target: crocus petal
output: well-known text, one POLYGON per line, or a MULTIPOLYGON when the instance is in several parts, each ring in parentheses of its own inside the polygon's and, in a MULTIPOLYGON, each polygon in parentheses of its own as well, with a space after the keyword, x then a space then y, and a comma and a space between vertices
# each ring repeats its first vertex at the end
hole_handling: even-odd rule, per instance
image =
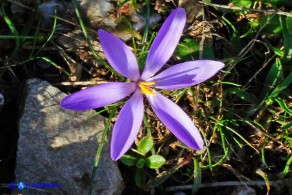
POLYGON ((133 95, 122 108, 119 114, 113 130, 111 144, 111 156, 112 160, 118 160, 122 155, 126 153, 133 143, 136 137, 141 126, 143 117, 144 111, 143 97, 139 90, 136 90, 136 91, 133 95))
POLYGON ((113 82, 111 83, 107 83, 87 88, 87 89, 76 92, 62 99, 60 104, 62 108, 73 110, 83 110, 102 107, 116 102, 124 98, 134 92, 136 88, 136 84, 134 83, 113 82))
POLYGON ((140 74, 136 58, 135 56, 126 44, 118 38, 110 33, 107 32, 103 30, 99 30, 98 32, 100 40, 100 43, 107 59, 110 64, 117 72, 133 81, 137 81, 140 77, 140 74))
POLYGON ((185 25, 186 21, 186 14, 183 8, 177 8, 170 14, 162 26, 151 46, 147 57, 145 67, 141 77, 143 81, 154 75, 169 59, 173 53, 178 43, 185 25))
POLYGON ((209 60, 199 60, 195 61, 191 61, 178 64, 171 67, 167 69, 155 76, 147 80, 148 81, 154 81, 155 83, 155 87, 161 89, 173 90, 176 89, 184 88, 197 84, 201 83, 210 78, 214 75, 220 70, 224 67, 224 64, 221 62, 209 60))
POLYGON ((164 96, 159 93, 160 92, 155 91, 155 95, 150 95, 146 96, 150 103, 154 111, 158 117, 167 128, 180 140, 185 144, 191 148, 198 150, 202 149, 204 143, 198 130, 195 126, 194 124, 184 111, 177 105, 173 102, 164 96))

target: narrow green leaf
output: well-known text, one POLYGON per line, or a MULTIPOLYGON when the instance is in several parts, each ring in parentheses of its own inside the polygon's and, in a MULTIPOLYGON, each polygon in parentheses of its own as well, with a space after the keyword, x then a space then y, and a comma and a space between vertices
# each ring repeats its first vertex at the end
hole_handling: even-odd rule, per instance
POLYGON ((273 50, 274 53, 280 57, 284 57, 284 51, 278 48, 271 45, 268 46, 273 50))
POLYGON ((138 146, 138 152, 144 155, 150 151, 153 146, 154 142, 153 144, 153 138, 151 136, 147 136, 143 138, 142 139, 139 143, 138 146))
POLYGON ((285 102, 283 99, 277 98, 275 99, 282 109, 290 115, 292 115, 292 111, 289 107, 285 102))
POLYGON ((93 57, 105 67, 111 71, 112 73, 116 75, 123 80, 124 78, 119 74, 110 66, 106 63, 105 62, 96 52, 93 47, 93 46, 91 42, 91 38, 88 33, 87 28, 85 25, 81 16, 81 11, 80 13, 79 7, 77 1, 78 0, 74 0, 72 1, 75 9, 76 15, 77 17, 84 36, 91 52, 92 52, 93 57))
POLYGON ((137 159, 136 158, 129 155, 125 155, 120 159, 123 164, 126 164, 124 165, 131 167, 129 166, 134 166, 136 163, 137 159))
POLYGON ((222 81, 221 84, 226 85, 230 85, 238 87, 241 87, 242 85, 235 83, 226 81, 222 81))
POLYGON ((280 24, 279 26, 279 20, 280 16, 276 15, 268 14, 270 15, 264 15, 264 16, 259 18, 259 26, 264 26, 264 32, 268 34, 274 34, 281 35, 283 29, 282 28, 280 24))
POLYGON ((262 99, 266 98, 271 90, 272 89, 274 89, 276 84, 278 83, 279 79, 283 76, 282 69, 282 64, 279 58, 277 58, 274 64, 273 64, 266 77, 265 80, 264 86, 260 96, 260 99, 262 99))
POLYGON ((37 57, 34 59, 41 59, 47 62, 63 72, 64 73, 69 77, 70 77, 70 73, 60 66, 58 66, 55 62, 50 59, 46 57, 40 56, 42 57, 37 57))
POLYGON ((291 168, 289 168, 292 162, 292 157, 291 155, 289 159, 288 159, 282 174, 283 174, 284 177, 286 174, 288 174, 288 173, 290 169, 291 168))
POLYGON ((256 173, 261 176, 264 180, 266 185, 267 190, 267 194, 269 194, 270 190, 270 182, 268 176, 265 172, 260 169, 258 169, 257 168, 256 173))
POLYGON ((285 130, 291 128, 292 126, 292 121, 290 122, 289 122, 281 126, 281 129, 285 130))
MULTIPOLYGON (((292 35, 292 17, 286 17, 286 22, 287 30, 290 35, 292 35)), ((291 6, 292 5, 292 1, 290 0, 289 1, 291 2, 291 6)), ((291 10, 290 13, 292 13, 291 10)))
POLYGON ((110 130, 111 121, 114 115, 115 115, 116 109, 112 109, 110 112, 110 114, 107 121, 106 122, 104 129, 104 131, 102 133, 101 140, 97 150, 93 165, 93 168, 91 174, 90 182, 87 195, 91 195, 92 194, 93 186, 94 186, 95 178, 102 154, 104 145, 106 141, 106 138, 108 134, 109 128, 110 130))
POLYGON ((269 105, 273 103, 275 98, 284 90, 291 85, 292 81, 292 72, 289 73, 289 74, 280 85, 277 86, 268 97, 267 102, 266 100, 267 105, 269 105))
POLYGON ((146 164, 149 168, 153 169, 161 167, 166 161, 165 158, 159 155, 153 155, 149 157, 146 160, 146 164))
MULTIPOLYGON (((4 20, 8 26, 12 34, 12 35, 17 36, 19 36, 19 33, 17 29, 14 25, 13 23, 8 16, 5 10, 4 3, 2 3, 2 9, 1 9, 4 20)), ((19 54, 20 44, 20 38, 16 38, 15 41, 16 42, 15 47, 10 57, 11 60, 12 58, 12 60, 19 54)))
POLYGON ((280 16, 282 17, 279 17, 281 26, 283 31, 284 41, 284 52, 285 56, 289 61, 292 57, 292 32, 290 35, 288 28, 292 28, 292 26, 290 26, 290 20, 285 20, 284 16, 280 16))

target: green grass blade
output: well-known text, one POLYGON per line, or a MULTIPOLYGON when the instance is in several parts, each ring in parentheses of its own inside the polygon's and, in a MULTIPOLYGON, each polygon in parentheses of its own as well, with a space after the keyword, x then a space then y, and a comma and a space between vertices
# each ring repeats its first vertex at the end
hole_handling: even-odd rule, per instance
POLYGON ((277 98, 275 99, 276 101, 283 110, 287 113, 292 116, 292 111, 289 107, 285 102, 284 100, 280 98, 277 98))
POLYGON ((260 152, 250 143, 242 136, 236 131, 232 128, 228 126, 225 125, 225 129, 226 128, 236 135, 242 140, 249 146, 254 149, 258 154, 260 152))
POLYGON ((280 17, 279 18, 282 29, 284 38, 284 54, 286 58, 286 59, 290 60, 292 57, 292 34, 289 33, 288 28, 292 28, 292 26, 287 27, 288 23, 284 16, 282 16, 280 17))
MULTIPOLYGON (((1 9, 3 17, 10 30, 12 34, 12 35, 17 36, 19 36, 19 32, 18 31, 11 20, 10 19, 7 14, 4 7, 4 3, 2 3, 2 11, 1 9)), ((15 48, 10 57, 11 60, 12 58, 12 60, 18 55, 20 47, 20 38, 16 38, 15 40, 16 44, 15 43, 15 48)))
POLYGON ((199 189, 201 185, 202 179, 201 172, 200 163, 198 159, 196 158, 193 159, 194 165, 194 180, 192 189, 192 193, 193 195, 196 194, 199 189))
POLYGON ((42 46, 43 48, 50 42, 54 35, 56 31, 57 23, 57 16, 56 18, 57 14, 57 9, 55 9, 55 15, 54 19, 53 26, 52 30, 49 36, 45 42, 42 46))
POLYGON ((82 19, 78 5, 76 0, 73 0, 73 2, 75 9, 76 14, 81 28, 85 38, 89 47, 91 52, 92 52, 94 58, 104 66, 108 69, 114 74, 121 78, 121 79, 125 79, 120 75, 110 66, 106 63, 104 61, 100 56, 98 56, 93 47, 91 43, 91 39, 88 33, 85 25, 82 19))
POLYGON ((281 129, 285 130, 291 128, 292 126, 292 121, 290 122, 289 122, 281 126, 281 129))
POLYGON ((292 156, 290 156, 290 157, 287 161, 284 169, 282 173, 283 176, 287 175, 289 173, 291 162, 292 164, 292 156))
POLYGON ((59 66, 54 62, 50 59, 46 57, 37 57, 33 59, 41 59, 56 67, 58 69, 63 72, 69 77, 72 75, 67 71, 66 70, 59 66))
POLYGON ((105 125, 104 131, 103 131, 102 135, 98 148, 96 155, 92 172, 91 176, 90 187, 89 185, 88 195, 91 195, 95 180, 94 182, 94 180, 96 173, 100 160, 100 159, 104 144, 106 140, 107 135, 110 128, 111 122, 112 119, 116 111, 116 109, 112 109, 110 113, 109 117, 105 125))
POLYGON ((274 101, 277 96, 278 98, 279 93, 283 92, 283 90, 284 90, 290 86, 292 82, 292 72, 289 73, 289 74, 281 84, 276 87, 268 97, 267 102, 266 100, 267 105, 271 105, 274 101))
POLYGON ((276 58, 276 60, 274 64, 272 66, 267 75, 265 79, 265 83, 262 91, 260 97, 261 99, 265 99, 268 95, 271 89, 273 89, 278 82, 281 77, 283 76, 282 69, 282 64, 279 58, 276 58))
POLYGON ((35 36, 25 36, 19 35, 21 36, 15 35, 0 35, 0 39, 35 39, 35 36))

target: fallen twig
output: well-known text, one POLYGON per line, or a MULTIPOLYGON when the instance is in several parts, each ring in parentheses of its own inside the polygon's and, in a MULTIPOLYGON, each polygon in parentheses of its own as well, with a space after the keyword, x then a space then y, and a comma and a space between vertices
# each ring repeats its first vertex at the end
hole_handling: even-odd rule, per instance
MULTIPOLYGON (((264 186, 266 185, 265 181, 225 181, 223 182, 205 183, 201 184, 200 187, 200 188, 213 187, 233 186, 243 186, 241 185, 248 186, 264 186)), ((191 185, 181 185, 179 186, 171 186, 166 188, 166 190, 167 192, 181 190, 191 190, 193 186, 191 185)), ((284 183, 283 182, 282 180, 273 180, 275 181, 270 181, 270 186, 276 186, 284 183)))
POLYGON ((203 3, 201 4, 206 5, 214 7, 226 9, 233 10, 247 11, 254 12, 269 14, 274 14, 281 15, 285 16, 292 17, 292 14, 290 13, 277 10, 269 9, 265 10, 259 9, 253 9, 241 7, 239 7, 232 5, 223 5, 211 3, 203 2, 202 1, 199 3, 203 3))

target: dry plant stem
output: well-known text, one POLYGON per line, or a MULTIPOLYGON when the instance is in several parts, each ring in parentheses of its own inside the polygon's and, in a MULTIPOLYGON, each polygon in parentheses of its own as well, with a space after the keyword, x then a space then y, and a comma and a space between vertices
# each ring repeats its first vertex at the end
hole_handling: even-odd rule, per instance
POLYGON ((232 172, 237 178, 238 180, 243 181, 247 181, 251 182, 252 180, 247 177, 246 177, 235 169, 229 164, 222 164, 222 167, 226 168, 227 170, 232 172))
POLYGON ((270 59, 266 61, 258 71, 252 76, 242 88, 242 89, 246 89, 249 83, 263 70, 276 56, 276 54, 274 54, 270 59))
MULTIPOLYGON (((214 187, 218 187, 235 186, 264 186, 266 185, 265 181, 224 181, 226 182, 221 182, 207 183, 201 184, 200 188, 214 187)), ((179 186, 175 186, 167 187, 166 190, 168 192, 180 190, 188 190, 192 189, 193 186, 191 185, 183 185, 179 186)), ((275 181, 270 181, 270 186, 277 186, 283 184, 283 181, 281 180, 273 180, 275 181)))
POLYGON ((67 65, 70 66, 70 64, 77 64, 77 62, 68 55, 64 50, 53 41, 51 41, 51 42, 57 49, 62 57, 63 57, 64 61, 66 61, 67 65))
POLYGON ((180 162, 168 170, 162 172, 158 175, 152 180, 148 181, 148 182, 145 187, 145 189, 149 189, 153 186, 155 187, 159 185, 169 177, 175 172, 184 166, 190 163, 193 159, 191 157, 187 157, 180 162))
MULTIPOLYGON (((243 58, 244 58, 245 55, 251 50, 255 43, 257 39, 257 38, 260 34, 260 33, 265 27, 268 23, 265 23, 258 31, 257 33, 251 41, 242 49, 238 55, 238 57, 243 58)), ((235 66, 237 64, 233 64, 233 65, 229 67, 227 71, 231 71, 235 66)), ((222 77, 224 78, 227 74, 226 74, 222 77)))
MULTIPOLYGON (((206 36, 204 32, 204 27, 205 27, 204 23, 202 23, 203 25, 203 32, 199 47, 199 59, 203 59, 203 55, 204 49, 203 48, 206 36)), ((204 9, 203 10, 203 20, 205 20, 205 16, 204 9)))
MULTIPOLYGON (((234 115, 245 122, 247 124, 253 129, 258 132, 272 140, 282 146, 284 144, 274 138, 272 137, 268 134, 264 132, 258 128, 250 122, 246 120, 237 114, 232 112, 233 116, 234 115)), ((223 108, 224 111, 230 112, 230 111, 223 108)))
POLYGON ((25 5, 16 1, 12 0, 6 0, 9 2, 22 7, 24 8, 33 10, 33 8, 25 5))
POLYGON ((77 81, 75 82, 66 82, 56 83, 53 85, 60 86, 58 85, 69 86, 88 86, 101 84, 108 83, 107 81, 77 81))
POLYGON ((206 5, 219 8, 227 9, 232 10, 247 11, 260 13, 269 14, 274 14, 281 15, 285 16, 292 17, 292 14, 287 12, 280 11, 271 9, 267 10, 256 9, 252 9, 240 7, 234 6, 224 5, 209 3, 204 2, 200 1, 203 5, 206 5))

